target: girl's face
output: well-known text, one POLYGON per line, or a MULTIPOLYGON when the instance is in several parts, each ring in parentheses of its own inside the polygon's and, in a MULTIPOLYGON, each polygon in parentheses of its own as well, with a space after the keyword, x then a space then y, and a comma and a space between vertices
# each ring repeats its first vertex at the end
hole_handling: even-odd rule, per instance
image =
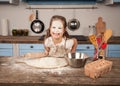
POLYGON ((50 30, 50 32, 51 36, 55 39, 58 39, 63 37, 64 29, 64 28, 63 24, 61 20, 54 20, 52 23, 50 30))

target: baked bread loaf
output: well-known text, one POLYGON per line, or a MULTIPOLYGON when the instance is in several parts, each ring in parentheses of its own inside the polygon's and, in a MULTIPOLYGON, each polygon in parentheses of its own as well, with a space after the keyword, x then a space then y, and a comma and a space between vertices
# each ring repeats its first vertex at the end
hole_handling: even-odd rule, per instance
POLYGON ((84 72, 86 76, 90 76, 89 77, 94 79, 99 77, 104 74, 109 72, 109 70, 110 72, 112 67, 112 63, 113 62, 102 59, 98 59, 100 60, 97 60, 93 62, 86 64, 84 68, 84 72))

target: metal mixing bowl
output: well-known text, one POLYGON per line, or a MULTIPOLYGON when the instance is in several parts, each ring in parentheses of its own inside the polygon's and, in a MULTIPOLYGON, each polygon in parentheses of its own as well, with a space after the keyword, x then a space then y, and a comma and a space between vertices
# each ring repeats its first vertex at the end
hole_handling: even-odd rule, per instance
POLYGON ((74 53, 68 53, 67 55, 67 59, 70 66, 76 68, 84 67, 85 64, 87 60, 88 56, 86 54, 78 52, 74 53))

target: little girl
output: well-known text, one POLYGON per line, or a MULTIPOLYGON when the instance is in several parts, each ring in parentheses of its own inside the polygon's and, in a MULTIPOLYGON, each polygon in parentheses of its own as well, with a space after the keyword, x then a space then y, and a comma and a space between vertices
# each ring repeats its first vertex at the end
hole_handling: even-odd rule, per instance
POLYGON ((70 40, 68 32, 66 30, 67 24, 66 19, 62 16, 56 15, 51 18, 49 27, 47 31, 47 33, 45 37, 44 43, 45 51, 44 53, 28 53, 24 56, 27 57, 25 56, 32 57, 42 57, 47 56, 60 57, 64 57, 65 54, 69 52, 73 52, 72 53, 76 51, 77 44, 77 40, 75 38, 71 38, 70 40))

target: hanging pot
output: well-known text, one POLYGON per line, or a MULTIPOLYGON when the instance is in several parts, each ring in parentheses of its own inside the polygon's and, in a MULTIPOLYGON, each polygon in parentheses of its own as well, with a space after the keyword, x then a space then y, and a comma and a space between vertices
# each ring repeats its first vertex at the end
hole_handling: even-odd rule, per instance
POLYGON ((38 18, 38 10, 36 10, 36 19, 32 21, 31 26, 31 30, 35 33, 42 33, 44 30, 44 23, 40 20, 38 18))
POLYGON ((74 18, 72 19, 68 22, 68 28, 73 31, 79 29, 80 25, 80 24, 79 20, 78 20, 74 18))

